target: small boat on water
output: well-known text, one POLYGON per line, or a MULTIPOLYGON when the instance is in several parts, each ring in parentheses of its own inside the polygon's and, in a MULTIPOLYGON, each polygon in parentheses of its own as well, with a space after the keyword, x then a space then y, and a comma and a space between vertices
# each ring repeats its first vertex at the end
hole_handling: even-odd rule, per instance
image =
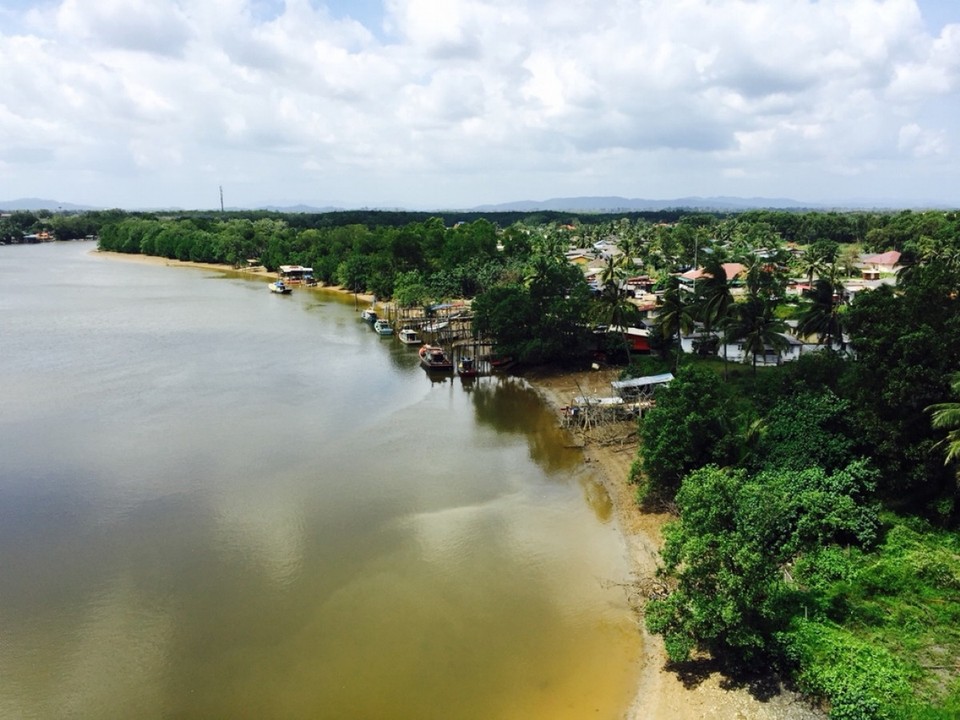
POLYGON ((378 319, 376 311, 372 307, 364 309, 361 313, 361 319, 372 324, 378 319))
POLYGON ((281 280, 277 280, 276 282, 270 283, 269 288, 272 293, 283 294, 288 294, 292 292, 292 288, 288 286, 281 280))
POLYGON ((453 370, 453 363, 441 347, 425 344, 419 350, 419 354, 421 365, 428 370, 453 370))
POLYGON ((476 378, 479 374, 479 370, 473 357, 463 357, 459 360, 457 370, 461 378, 476 378))
POLYGON ((384 336, 393 335, 394 331, 388 320, 384 319, 377 319, 374 323, 373 328, 379 335, 384 336))
POLYGON ((398 338, 401 343, 409 345, 418 345, 422 342, 420 337, 416 330, 410 327, 403 327, 398 334, 398 338))
POLYGON ((436 321, 425 324, 422 328, 422 331, 430 333, 435 333, 448 327, 449 325, 449 321, 436 321))
POLYGON ((507 370, 512 367, 515 363, 514 359, 509 356, 500 356, 494 355, 489 358, 490 364, 494 370, 503 371, 507 370))

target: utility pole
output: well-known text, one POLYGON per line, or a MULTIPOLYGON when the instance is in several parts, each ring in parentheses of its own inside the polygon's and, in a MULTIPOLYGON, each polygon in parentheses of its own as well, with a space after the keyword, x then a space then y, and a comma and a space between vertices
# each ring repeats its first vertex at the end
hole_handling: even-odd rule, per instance
POLYGON ((220 202, 221 213, 225 212, 224 211, 223 189, 221 184, 221 186, 219 186, 220 202))

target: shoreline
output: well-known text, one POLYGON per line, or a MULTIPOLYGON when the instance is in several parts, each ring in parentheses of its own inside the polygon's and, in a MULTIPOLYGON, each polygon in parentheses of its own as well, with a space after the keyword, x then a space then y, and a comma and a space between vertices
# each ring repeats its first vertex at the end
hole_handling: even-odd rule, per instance
MULTIPOLYGON (((236 268, 221 264, 179 260, 156 256, 99 250, 95 248, 91 250, 89 254, 106 258, 151 265, 185 268, 202 269, 251 278, 261 278, 268 282, 276 279, 276 274, 268 271, 262 266, 236 268)), ((368 303, 375 303, 375 296, 365 293, 352 293, 341 286, 318 284, 314 286, 297 286, 297 289, 318 290, 333 292, 347 296, 355 296, 358 300, 368 303)))
MULTIPOLYGON (((742 720, 821 720, 825 715, 809 707, 798 694, 788 690, 760 701, 746 687, 731 687, 728 679, 709 666, 700 669, 694 679, 684 679, 667 668, 667 657, 662 639, 646 632, 641 608, 637 607, 637 629, 641 636, 641 647, 633 700, 622 716, 623 720, 722 720, 733 717, 742 720)), ((623 541, 634 588, 630 595, 639 595, 641 586, 653 578, 657 568, 664 524, 672 518, 668 513, 643 512, 635 501, 635 488, 626 481, 637 449, 636 426, 628 422, 617 424, 612 433, 620 440, 619 445, 579 436, 584 464, 593 469, 610 499, 616 528, 623 541)), ((559 410, 575 396, 585 393, 609 395, 609 383, 619 375, 619 369, 560 371, 533 369, 520 376, 533 388, 559 421, 559 410)), ((201 269, 252 278, 275 279, 275 275, 262 268, 233 268, 228 266, 93 249, 90 254, 137 263, 201 269)), ((365 303, 375 303, 373 295, 353 293, 339 286, 319 285, 305 289, 332 292, 348 297, 352 295, 365 303)))
MULTIPOLYGON (((822 720, 826 715, 809 706, 798 693, 783 688, 780 693, 762 700, 753 695, 748 687, 731 686, 731 681, 707 663, 695 671, 695 677, 682 679, 679 674, 667 668, 668 659, 662 639, 647 632, 642 615, 642 607, 636 607, 638 631, 641 635, 642 646, 634 699, 624 715, 624 720, 719 720, 733 717, 742 720, 822 720)), ((584 463, 592 468, 609 495, 618 532, 622 536, 635 586, 631 594, 639 596, 642 588, 654 580, 659 561, 663 526, 673 518, 669 513, 655 513, 643 511, 635 501, 635 488, 627 480, 637 449, 637 437, 622 439, 637 430, 633 422, 615 423, 611 430, 609 440, 600 441, 575 434, 583 448, 584 463)), ((619 369, 577 371, 532 371, 523 376, 559 419, 560 408, 569 404, 572 398, 583 393, 602 395, 609 394, 611 381, 619 378, 619 369)))

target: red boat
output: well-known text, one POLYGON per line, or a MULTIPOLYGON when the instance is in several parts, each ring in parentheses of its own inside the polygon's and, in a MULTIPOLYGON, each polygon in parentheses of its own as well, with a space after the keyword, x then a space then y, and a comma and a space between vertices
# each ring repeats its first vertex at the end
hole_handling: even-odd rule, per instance
POLYGON ((475 378, 480 374, 475 361, 473 357, 464 357, 459 360, 457 369, 461 378, 475 378))

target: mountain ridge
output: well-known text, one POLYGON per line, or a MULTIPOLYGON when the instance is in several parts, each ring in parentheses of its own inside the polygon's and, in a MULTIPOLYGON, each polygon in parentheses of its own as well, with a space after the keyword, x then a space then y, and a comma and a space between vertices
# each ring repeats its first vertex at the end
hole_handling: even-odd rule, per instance
MULTIPOLYGON (((753 210, 808 210, 815 211, 838 210, 950 209, 949 205, 941 202, 899 203, 888 200, 875 200, 840 201, 832 203, 816 202, 803 202, 787 198, 741 197, 735 196, 691 196, 661 200, 615 196, 576 196, 552 198, 544 200, 524 200, 476 205, 471 207, 435 207, 431 209, 404 208, 394 205, 381 207, 368 205, 351 208, 331 205, 315 206, 303 203, 284 206, 270 203, 256 204, 244 207, 233 206, 226 209, 231 211, 262 210, 283 213, 325 213, 350 210, 379 210, 395 212, 535 212, 541 211, 593 213, 650 212, 673 210, 692 210, 730 212, 753 210)), ((20 211, 80 212, 109 209, 104 207, 97 207, 41 198, 21 198, 0 202, 0 212, 20 211)), ((151 208, 141 207, 126 210, 146 212, 176 212, 184 209, 168 206, 151 208)), ((194 210, 217 210, 217 208, 195 208, 194 210)))

